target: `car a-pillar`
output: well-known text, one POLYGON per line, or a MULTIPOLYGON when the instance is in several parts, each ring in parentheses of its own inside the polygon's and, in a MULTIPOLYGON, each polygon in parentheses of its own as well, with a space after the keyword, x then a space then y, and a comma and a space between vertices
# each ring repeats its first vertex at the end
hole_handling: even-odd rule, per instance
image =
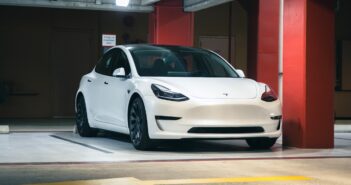
POLYGON ((183 0, 163 0, 156 3, 154 7, 155 9, 149 16, 149 32, 148 39, 150 43, 157 44, 177 45, 186 46, 193 46, 194 28, 194 13, 190 12, 184 12, 183 5, 183 0))
POLYGON ((248 7, 249 33, 248 61, 249 77, 254 77, 259 81, 267 83, 278 93, 278 73, 279 33, 279 3, 284 1, 283 10, 283 44, 282 48, 283 54, 283 93, 282 97, 283 103, 283 144, 287 146, 306 148, 332 148, 334 139, 334 69, 335 59, 334 55, 335 36, 334 32, 335 25, 334 0, 251 0, 248 7))

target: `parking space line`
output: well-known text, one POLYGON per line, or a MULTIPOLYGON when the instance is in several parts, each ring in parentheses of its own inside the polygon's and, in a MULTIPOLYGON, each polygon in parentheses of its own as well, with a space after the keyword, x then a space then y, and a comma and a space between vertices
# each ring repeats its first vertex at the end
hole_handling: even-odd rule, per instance
POLYGON ((72 140, 58 136, 54 135, 50 135, 51 137, 62 140, 75 144, 89 148, 95 150, 105 153, 113 153, 113 152, 98 148, 99 147, 96 147, 83 143, 72 140))
POLYGON ((160 180, 148 180, 144 181, 132 177, 118 178, 107 179, 93 180, 89 180, 71 181, 51 183, 37 184, 31 184, 34 185, 99 185, 112 184, 135 185, 165 185, 188 184, 198 184, 221 183, 234 183, 257 182, 262 182, 285 181, 304 181, 311 180, 311 178, 303 176, 270 176, 265 177, 244 177, 222 178, 214 178, 192 179, 182 179, 160 180))

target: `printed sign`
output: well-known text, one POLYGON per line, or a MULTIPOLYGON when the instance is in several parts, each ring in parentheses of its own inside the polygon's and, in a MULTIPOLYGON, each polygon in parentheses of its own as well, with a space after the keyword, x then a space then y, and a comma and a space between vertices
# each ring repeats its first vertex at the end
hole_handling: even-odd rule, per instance
POLYGON ((102 46, 105 47, 112 47, 116 45, 116 35, 110 34, 103 34, 102 37, 102 46))

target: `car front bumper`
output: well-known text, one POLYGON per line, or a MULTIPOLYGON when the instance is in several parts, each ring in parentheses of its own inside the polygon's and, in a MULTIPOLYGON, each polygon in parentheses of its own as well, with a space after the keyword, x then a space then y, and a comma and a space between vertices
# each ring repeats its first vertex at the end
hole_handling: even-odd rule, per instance
POLYGON ((281 134, 281 105, 280 101, 269 102, 265 102, 259 99, 247 99, 243 100, 233 99, 199 99, 191 98, 190 100, 182 102, 177 102, 159 99, 153 96, 144 97, 144 102, 147 115, 149 136, 153 139, 184 139, 188 138, 209 139, 246 138, 261 137, 278 138, 281 134))

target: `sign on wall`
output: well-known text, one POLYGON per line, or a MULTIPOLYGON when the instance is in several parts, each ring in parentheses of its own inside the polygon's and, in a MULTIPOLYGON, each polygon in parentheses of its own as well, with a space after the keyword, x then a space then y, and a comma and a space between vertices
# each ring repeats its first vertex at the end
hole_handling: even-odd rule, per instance
POLYGON ((102 37, 102 46, 105 47, 112 47, 116 45, 116 35, 112 34, 103 34, 102 37))

